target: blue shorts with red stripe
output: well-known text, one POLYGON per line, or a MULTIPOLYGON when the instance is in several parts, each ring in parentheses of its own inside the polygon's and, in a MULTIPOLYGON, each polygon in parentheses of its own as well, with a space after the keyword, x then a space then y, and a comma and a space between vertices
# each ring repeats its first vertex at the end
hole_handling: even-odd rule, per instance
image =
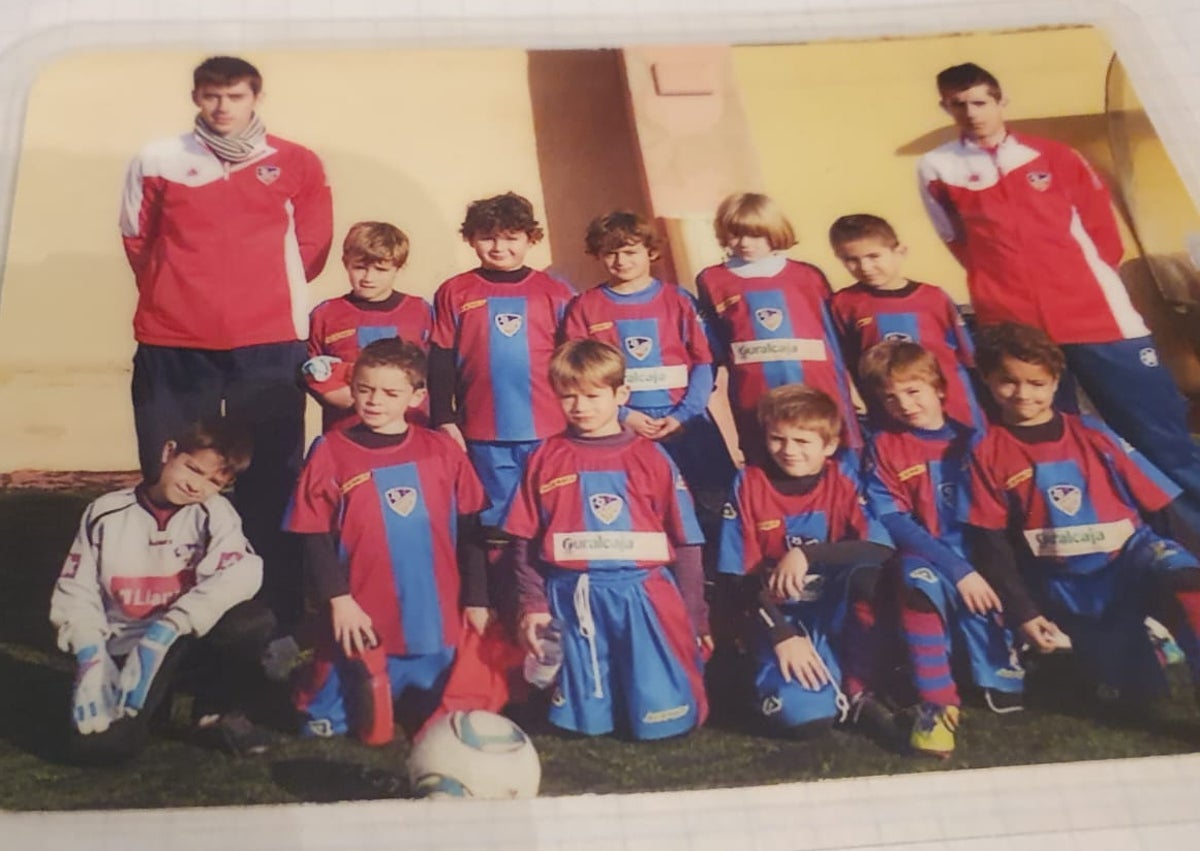
POLYGON ((520 486, 528 458, 542 442, 542 440, 517 442, 466 441, 468 456, 489 498, 490 506, 479 513, 480 523, 485 526, 498 526, 502 524, 513 496, 520 486))
MULTIPOLYGON (((319 648, 311 666, 303 675, 293 694, 293 703, 301 715, 301 735, 307 737, 345 736, 350 730, 354 713, 360 709, 352 704, 363 691, 359 681, 362 676, 338 648, 319 648)), ((387 657, 387 669, 393 700, 399 698, 410 688, 427 692, 433 704, 439 699, 455 655, 455 648, 449 647, 437 653, 387 657)))
POLYGON ((666 568, 641 569, 632 567, 589 571, 549 570, 546 585, 551 614, 563 623, 563 663, 549 712, 549 721, 561 728, 589 735, 600 735, 616 731, 644 741, 683 734, 705 722, 708 710, 697 642, 682 598, 672 575, 666 568))
POLYGON ((973 680, 979 687, 1010 693, 1020 693, 1024 686, 1024 671, 1016 657, 1012 634, 995 615, 982 615, 972 612, 964 605, 956 587, 948 578, 931 567, 927 559, 905 551, 898 560, 905 587, 919 592, 934 606, 953 644, 966 654, 973 680))

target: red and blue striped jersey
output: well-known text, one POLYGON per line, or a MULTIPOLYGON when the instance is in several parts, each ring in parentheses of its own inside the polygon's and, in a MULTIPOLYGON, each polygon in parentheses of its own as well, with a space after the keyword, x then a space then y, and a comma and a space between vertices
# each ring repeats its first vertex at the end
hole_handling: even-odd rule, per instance
POLYGON ((1057 440, 1026 444, 1002 426, 989 429, 976 447, 971 457, 969 498, 962 507, 968 524, 986 529, 1005 530, 1015 523, 1033 556, 1045 565, 1075 573, 1089 573, 1105 566, 1144 522, 1140 513, 1161 510, 1177 496, 1180 490, 1131 447, 1097 421, 1061 413, 1064 434, 1057 440))
POLYGON ((739 575, 752 573, 778 561, 788 550, 811 544, 863 540, 892 546, 890 536, 868 512, 856 479, 840 455, 826 461, 815 487, 806 493, 786 494, 779 491, 763 469, 752 465, 744 466, 735 479, 731 495, 724 508, 717 569, 721 573, 739 575))
POLYGON ((628 406, 639 411, 658 411, 674 408, 686 395, 691 369, 698 364, 711 364, 713 358, 694 298, 677 286, 655 280, 647 290, 626 295, 613 292, 609 287, 601 285, 578 295, 569 306, 563 325, 563 339, 594 338, 610 344, 622 352, 626 360, 626 382, 632 390, 628 406))
POLYGON ((389 655, 432 654, 457 643, 460 629, 460 577, 456 555, 458 515, 478 512, 487 504, 483 489, 464 452, 448 436, 412 425, 406 439, 397 446, 377 449, 364 448, 338 429, 322 436, 315 442, 303 469, 283 528, 299 533, 337 533, 339 555, 348 573, 350 594, 372 620, 374 629, 389 655))
POLYGON ((872 434, 868 470, 865 481, 868 504, 875 516, 882 518, 890 514, 910 514, 929 533, 961 556, 964 552, 958 498, 967 486, 967 464, 975 431, 953 420, 947 420, 946 425, 937 431, 901 429, 879 431, 872 434))
POLYGON ((455 352, 457 368, 457 405, 463 437, 477 441, 534 441, 562 431, 566 424, 557 398, 549 383, 548 364, 556 343, 558 327, 573 293, 569 286, 540 271, 532 270, 523 280, 513 283, 491 283, 472 271, 447 279, 435 293, 432 344, 455 352))
POLYGON ((591 443, 563 434, 547 439, 530 458, 523 481, 513 501, 503 529, 512 535, 536 542, 542 563, 563 569, 583 571, 633 567, 648 568, 674 563, 676 546, 704 543, 689 490, 673 462, 660 446, 640 437, 630 440, 591 443))
POLYGON ((764 277, 741 277, 723 264, 705 268, 696 279, 702 302, 712 307, 714 330, 722 348, 718 358, 729 368, 729 397, 734 413, 752 417, 760 397, 770 388, 800 382, 828 393, 838 404, 843 416, 845 445, 857 449, 863 443, 850 392, 849 379, 840 350, 828 304, 831 291, 825 276, 816 266, 789 260, 778 274, 764 277))
MULTIPOLYGON (((970 384, 967 372, 974 364, 973 345, 956 306, 942 289, 928 284, 911 282, 902 290, 882 292, 859 282, 833 294, 831 308, 844 356, 851 374, 857 378, 858 363, 862 353, 884 340, 901 340, 917 343, 934 355, 947 381, 945 405, 947 415, 963 423, 982 426, 984 421, 970 384)), ((868 407, 876 408, 875 400, 867 398, 868 407)))
MULTIPOLYGON (((367 306, 348 295, 323 301, 310 314, 310 333, 307 353, 309 358, 324 355, 336 357, 346 364, 353 364, 364 346, 376 340, 396 337, 415 344, 427 353, 433 325, 432 308, 424 299, 396 291, 387 301, 367 306)), ((323 405, 323 431, 357 422, 353 409, 338 409, 323 405)), ((309 386, 322 394, 347 385, 346 370, 335 370, 334 375, 326 382, 317 382, 306 376, 309 386)), ((427 413, 427 402, 423 409, 427 413)))

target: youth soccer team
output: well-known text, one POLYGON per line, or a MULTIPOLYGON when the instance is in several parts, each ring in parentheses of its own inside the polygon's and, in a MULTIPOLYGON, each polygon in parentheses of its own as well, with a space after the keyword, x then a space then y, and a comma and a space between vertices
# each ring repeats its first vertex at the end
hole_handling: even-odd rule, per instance
MULTIPOLYGON (((721 202, 713 226, 728 259, 699 273, 696 297, 650 272, 662 248, 652 223, 632 212, 611 212, 588 225, 584 245, 605 271, 603 284, 580 293, 524 261, 543 233, 530 202, 512 193, 472 202, 460 229, 480 265, 442 283, 431 306, 396 287, 410 248, 400 229, 379 221, 354 224, 342 246, 351 291, 314 309, 303 379, 323 410, 323 434, 311 447, 284 524, 300 538, 312 623, 292 688, 301 736, 353 735, 372 745, 392 740, 401 699, 410 736, 443 711, 532 702, 564 731, 651 740, 688 733, 709 715, 704 669, 714 653, 735 670, 736 703, 770 730, 808 737, 841 722, 880 735, 905 697, 890 672, 904 661, 917 712, 901 735, 913 752, 949 756, 961 718, 955 653, 991 712, 1023 709, 1022 653, 1071 651, 1102 695, 1136 705, 1161 693, 1166 679, 1143 622, 1149 614, 1168 626, 1200 680, 1200 572, 1192 531, 1172 507, 1179 489, 1102 423, 1055 407, 1065 357, 1041 330, 1011 323, 984 328, 973 338, 944 291, 903 277, 904 247, 890 223, 873 215, 843 215, 829 229, 832 249, 858 283, 834 294, 820 269, 785 256, 797 240, 785 215, 767 195, 741 192, 721 202), (558 649, 562 668, 541 700, 520 679, 526 655, 549 661, 558 649), (707 411, 722 370, 736 437, 727 442, 707 411)), ((50 618, 79 663, 73 700, 75 746, 100 758, 129 755, 143 744, 188 642, 206 645, 194 684, 200 725, 246 703, 271 623, 253 597, 263 569, 220 491, 246 466, 251 449, 233 425, 198 423, 163 446, 161 475, 140 488, 161 514, 122 511, 136 493, 109 493, 89 506, 53 595, 50 618), (187 542, 154 554, 152 569, 188 586, 165 611, 143 581, 118 605, 97 587, 101 564, 155 533, 187 542), (150 630, 130 630, 130 611, 154 619, 150 630)), ((261 750, 266 742, 247 728, 221 731, 242 752, 261 750)))

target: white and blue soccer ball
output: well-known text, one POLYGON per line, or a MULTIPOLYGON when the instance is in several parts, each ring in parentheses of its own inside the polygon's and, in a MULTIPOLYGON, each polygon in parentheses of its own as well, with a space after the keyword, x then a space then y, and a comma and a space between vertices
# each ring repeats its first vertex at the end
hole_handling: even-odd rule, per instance
POLYGON ((409 756, 408 771, 411 788, 417 797, 503 799, 530 798, 537 796, 541 773, 539 760, 533 743, 522 729, 503 715, 480 710, 452 712, 438 720, 422 735, 409 756))

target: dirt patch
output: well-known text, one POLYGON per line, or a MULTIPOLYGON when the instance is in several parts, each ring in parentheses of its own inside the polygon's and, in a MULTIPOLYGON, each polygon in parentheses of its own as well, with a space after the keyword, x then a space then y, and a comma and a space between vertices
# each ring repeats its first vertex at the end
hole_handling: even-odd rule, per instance
POLYGON ((0 490, 30 490, 61 491, 87 489, 114 490, 135 485, 141 480, 139 471, 66 471, 19 470, 0 474, 0 490))

